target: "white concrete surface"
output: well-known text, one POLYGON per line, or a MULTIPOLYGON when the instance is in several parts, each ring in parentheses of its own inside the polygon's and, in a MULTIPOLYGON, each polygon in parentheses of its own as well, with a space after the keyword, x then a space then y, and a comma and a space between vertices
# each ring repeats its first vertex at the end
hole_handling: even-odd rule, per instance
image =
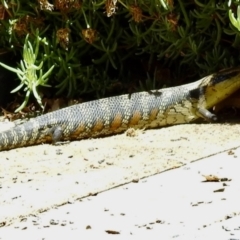
POLYGON ((214 239, 221 240, 240 239, 240 149, 234 149, 234 150, 219 154, 194 163, 141 180, 137 183, 132 183, 101 193, 96 196, 88 197, 43 213, 37 216, 31 216, 24 219, 20 222, 0 228, 0 239, 5 240, 10 240, 21 239, 27 240, 48 239, 69 239, 73 240, 78 239, 136 239, 140 240, 151 239, 199 239, 210 240, 214 239), (220 178, 225 178, 229 181, 211 182, 205 182, 205 178, 201 175, 214 175, 220 178), (119 234, 112 234, 105 232, 109 230, 114 231, 119 234))

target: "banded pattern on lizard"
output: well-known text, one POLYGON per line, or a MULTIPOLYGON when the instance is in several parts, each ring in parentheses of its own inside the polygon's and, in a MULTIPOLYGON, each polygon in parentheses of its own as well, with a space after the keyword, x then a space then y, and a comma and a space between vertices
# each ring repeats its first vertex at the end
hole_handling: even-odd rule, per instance
POLYGON ((208 76, 190 84, 146 92, 141 92, 102 99, 75 105, 65 108, 37 117, 6 131, 0 133, 0 150, 7 150, 19 147, 28 146, 43 143, 54 143, 58 141, 72 140, 110 135, 122 132, 131 127, 136 129, 147 128, 156 128, 169 125, 189 123, 198 118, 204 118, 210 121, 215 120, 217 117, 208 110, 229 96, 240 88, 240 69, 237 68, 224 71, 208 76))

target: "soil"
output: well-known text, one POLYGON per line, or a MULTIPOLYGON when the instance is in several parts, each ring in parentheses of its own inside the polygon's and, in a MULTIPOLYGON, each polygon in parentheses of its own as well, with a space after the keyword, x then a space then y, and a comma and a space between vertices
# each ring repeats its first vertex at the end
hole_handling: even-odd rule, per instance
POLYGON ((36 215, 49 209, 69 203, 81 198, 101 192, 129 182, 135 182, 143 178, 168 170, 173 169, 214 154, 228 150, 231 155, 231 149, 240 146, 240 126, 237 124, 186 124, 153 130, 141 131, 133 131, 123 134, 104 138, 75 141, 55 146, 46 144, 16 149, 0 152, 0 159, 1 163, 0 174, 0 226, 4 226, 20 220, 27 216, 36 215))

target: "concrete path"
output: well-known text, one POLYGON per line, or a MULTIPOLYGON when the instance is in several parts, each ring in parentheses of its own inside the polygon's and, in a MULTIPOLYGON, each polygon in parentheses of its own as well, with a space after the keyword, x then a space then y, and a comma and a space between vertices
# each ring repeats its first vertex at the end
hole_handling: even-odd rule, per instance
POLYGON ((26 240, 55 239, 85 239, 139 239, 201 239, 235 240, 240 239, 240 151, 239 148, 206 158, 200 161, 188 164, 177 169, 172 170, 135 182, 89 197, 52 209, 37 216, 33 215, 11 225, 0 228, 0 239, 5 240, 22 239, 26 240), (217 182, 208 182, 204 176, 212 179, 214 175, 217 182))

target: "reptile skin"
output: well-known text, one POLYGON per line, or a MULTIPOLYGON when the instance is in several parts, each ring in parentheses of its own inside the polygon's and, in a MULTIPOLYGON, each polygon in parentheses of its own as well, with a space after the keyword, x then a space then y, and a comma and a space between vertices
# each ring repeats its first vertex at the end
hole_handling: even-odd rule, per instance
POLYGON ((89 138, 114 134, 122 132, 131 127, 136 129, 145 128, 155 128, 170 125, 188 123, 198 118, 204 118, 210 121, 216 119, 215 115, 208 110, 226 98, 240 88, 240 69, 230 69, 209 76, 190 84, 147 92, 141 92, 128 95, 124 95, 102 99, 75 105, 31 119, 24 123, 16 126, 9 130, 0 133, 0 150, 7 150, 15 148, 43 143, 54 143, 58 141, 72 140, 85 138, 89 138))

